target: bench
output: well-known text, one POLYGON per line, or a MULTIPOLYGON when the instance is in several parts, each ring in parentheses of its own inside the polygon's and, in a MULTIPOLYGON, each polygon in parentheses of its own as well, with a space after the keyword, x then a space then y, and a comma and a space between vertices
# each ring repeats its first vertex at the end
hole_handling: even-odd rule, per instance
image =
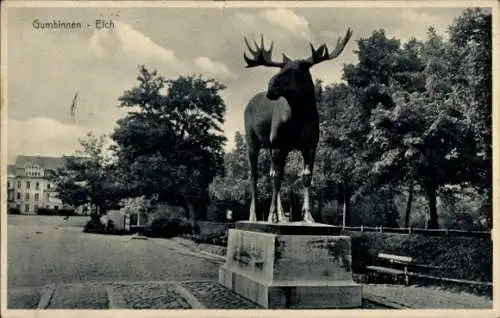
POLYGON ((443 267, 439 266, 436 266, 424 264, 419 264, 415 263, 412 257, 383 253, 377 254, 378 262, 383 264, 386 266, 381 266, 377 265, 373 266, 367 266, 366 269, 370 271, 393 275, 395 281, 397 281, 399 277, 403 276, 406 285, 409 285, 409 276, 418 276, 418 274, 408 270, 411 269, 413 270, 417 269, 425 271, 432 269, 439 269, 443 267))

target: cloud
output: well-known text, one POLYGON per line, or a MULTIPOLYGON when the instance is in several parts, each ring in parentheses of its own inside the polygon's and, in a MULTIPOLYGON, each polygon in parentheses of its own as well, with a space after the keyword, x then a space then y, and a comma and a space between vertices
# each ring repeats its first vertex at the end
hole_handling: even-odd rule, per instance
POLYGON ((157 60, 170 63, 178 61, 173 51, 165 48, 155 43, 151 39, 135 29, 127 23, 120 22, 116 22, 116 27, 112 30, 99 30, 95 31, 89 40, 90 48, 97 57, 111 56, 116 54, 121 53, 134 60, 157 60))
POLYGON ((209 73, 213 75, 221 75, 224 77, 232 77, 233 75, 229 69, 225 64, 219 62, 213 61, 207 57, 201 56, 202 57, 197 57, 194 61, 195 65, 203 72, 205 72, 209 73))
POLYGON ((239 12, 235 13, 232 17, 232 24, 235 30, 239 31, 242 34, 250 36, 259 36, 263 34, 267 37, 275 39, 290 39, 290 37, 304 38, 308 39, 311 38, 312 33, 308 21, 302 16, 289 9, 281 8, 273 9, 263 10, 257 13, 239 12))
POLYGON ((258 17, 254 14, 252 14, 244 12, 239 12, 235 13, 232 20, 233 20, 233 24, 234 24, 238 27, 244 30, 247 29, 253 29, 259 26, 259 21, 258 17))
POLYGON ((8 119, 8 162, 14 162, 17 154, 56 156, 69 155, 74 154, 79 144, 78 139, 84 136, 90 129, 85 127, 68 124, 64 124, 53 119, 45 117, 36 117, 26 120, 8 119))
POLYGON ((265 10, 260 13, 260 16, 272 24, 278 26, 287 30, 293 34, 295 34, 301 37, 308 38, 310 37, 309 22, 303 17, 298 15, 291 10, 283 8, 279 8, 277 9, 265 10))
POLYGON ((407 40, 412 37, 422 40, 426 38, 427 34, 427 30, 431 27, 435 28, 438 34, 447 37, 446 31, 450 21, 439 14, 430 14, 426 12, 422 12, 406 9, 405 10, 401 10, 399 18, 401 22, 397 28, 389 29, 387 33, 403 40, 407 40))
POLYGON ((409 24, 413 24, 415 23, 419 25, 424 25, 426 28, 437 25, 441 25, 441 17, 438 15, 432 15, 428 13, 424 12, 418 12, 406 9, 401 11, 401 19, 409 24))
POLYGON ((16 152, 55 154, 62 147, 64 152, 73 153, 78 147, 77 137, 84 136, 87 130, 94 130, 96 134, 109 133, 117 120, 126 114, 127 109, 117 108, 117 99, 125 90, 137 85, 137 65, 144 64, 169 79, 198 72, 221 80, 229 78, 224 96, 227 107, 227 116, 223 127, 228 138, 228 148, 232 147, 234 132, 243 129, 243 108, 255 93, 265 90, 270 77, 277 71, 272 68, 246 69, 243 54, 246 50, 243 37, 258 41, 263 33, 267 48, 274 41, 273 59, 279 60, 282 52, 293 58, 307 57, 310 53, 309 40, 316 46, 325 43, 331 48, 350 25, 354 29, 353 37, 340 57, 334 61, 323 63, 312 69, 313 78, 322 78, 326 85, 340 80, 343 64, 357 62, 357 56, 351 52, 357 48, 356 39, 369 37, 374 30, 384 28, 389 36, 396 36, 404 40, 412 36, 424 40, 428 26, 433 25, 441 34, 462 9, 458 8, 425 9, 401 8, 228 8, 220 10, 173 8, 122 8, 114 30, 88 30, 84 32, 41 32, 34 30, 28 21, 43 17, 52 18, 61 14, 77 20, 91 21, 101 14, 102 8, 87 9, 37 8, 31 10, 20 8, 9 16, 7 42, 9 75, 8 79, 9 155, 16 152), (76 126, 72 124, 69 108, 75 90, 80 92, 76 114, 76 126), (65 132, 58 137, 51 129, 65 132), (33 151, 26 145, 32 145, 33 151))
POLYGON ((333 31, 329 30, 321 30, 319 33, 320 36, 328 38, 333 38, 338 37, 338 32, 333 31))

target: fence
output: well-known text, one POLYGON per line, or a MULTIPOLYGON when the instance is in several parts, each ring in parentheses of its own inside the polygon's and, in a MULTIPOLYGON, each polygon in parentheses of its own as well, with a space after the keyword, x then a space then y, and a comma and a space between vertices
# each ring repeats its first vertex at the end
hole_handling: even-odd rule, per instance
POLYGON ((352 227, 344 227, 340 225, 333 225, 334 227, 343 230, 341 231, 371 232, 375 232, 407 234, 419 234, 427 236, 447 236, 466 237, 470 237, 493 238, 493 231, 470 231, 451 229, 435 229, 413 228, 412 227, 406 228, 396 228, 379 226, 375 227, 364 226, 352 227))

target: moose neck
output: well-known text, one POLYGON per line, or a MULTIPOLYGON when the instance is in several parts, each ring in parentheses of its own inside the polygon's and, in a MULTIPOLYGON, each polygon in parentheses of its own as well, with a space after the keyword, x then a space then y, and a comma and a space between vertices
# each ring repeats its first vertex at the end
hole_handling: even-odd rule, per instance
POLYGON ((312 92, 308 91, 296 91, 288 92, 283 96, 287 101, 292 111, 293 116, 307 122, 315 121, 319 120, 319 117, 316 104, 316 100, 314 90, 312 92))

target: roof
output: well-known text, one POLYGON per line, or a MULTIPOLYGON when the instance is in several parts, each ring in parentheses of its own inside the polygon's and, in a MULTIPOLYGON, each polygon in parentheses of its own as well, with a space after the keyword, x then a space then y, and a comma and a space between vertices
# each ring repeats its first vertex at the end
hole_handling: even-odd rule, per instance
POLYGON ((19 167, 23 167, 27 164, 32 165, 37 165, 45 169, 55 170, 59 168, 63 168, 65 165, 65 161, 64 157, 54 157, 36 156, 32 156, 18 155, 16 161, 15 166, 19 167))
POLYGON ((16 172, 16 165, 7 165, 7 174, 10 175, 15 174, 16 172))

